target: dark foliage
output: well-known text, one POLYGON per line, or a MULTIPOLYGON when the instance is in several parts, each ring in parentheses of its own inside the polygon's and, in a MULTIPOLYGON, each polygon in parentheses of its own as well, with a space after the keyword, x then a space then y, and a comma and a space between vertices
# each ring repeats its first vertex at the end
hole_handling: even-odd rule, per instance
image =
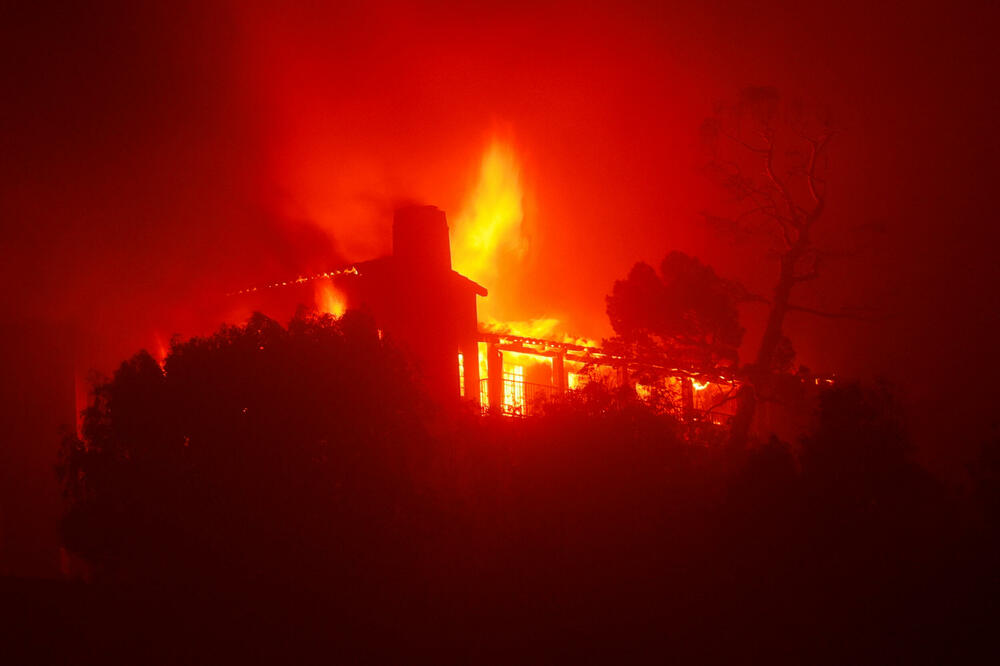
POLYGON ((433 408, 424 402, 405 365, 362 315, 350 314, 342 320, 300 316, 286 329, 261 316, 211 337, 175 344, 163 370, 144 352, 122 365, 86 414, 84 441, 66 440, 64 476, 69 502, 63 533, 68 547, 91 564, 102 583, 67 589, 37 612, 73 608, 53 620, 88 661, 152 655, 174 661, 290 660, 304 656, 336 661, 645 661, 670 655, 684 662, 905 663, 968 658, 986 643, 991 563, 981 556, 985 522, 969 523, 958 499, 912 462, 887 392, 848 384, 824 394, 816 431, 794 448, 775 439, 745 454, 681 436, 675 421, 596 384, 530 419, 484 418, 458 407, 433 408))
POLYGON ((315 575, 338 568, 329 564, 368 556, 367 547, 357 548, 361 540, 388 537, 396 507, 405 504, 416 456, 422 451, 421 395, 401 358, 380 340, 372 321, 355 312, 338 321, 328 317, 298 316, 287 329, 259 314, 242 327, 226 327, 213 336, 174 345, 162 369, 146 351, 123 363, 111 381, 96 388, 94 405, 85 413, 83 442, 69 437, 64 446, 63 482, 71 504, 62 526, 66 546, 91 563, 97 576, 121 579, 185 577, 192 573, 249 578, 315 575))
POLYGON ((644 262, 637 263, 626 278, 615 282, 612 293, 607 298, 607 312, 620 344, 638 353, 668 353, 673 357, 687 359, 693 367, 709 368, 720 363, 735 364, 744 329, 739 324, 737 306, 746 293, 738 283, 719 277, 710 266, 703 264, 696 258, 675 251, 668 254, 662 261, 659 273, 644 262))

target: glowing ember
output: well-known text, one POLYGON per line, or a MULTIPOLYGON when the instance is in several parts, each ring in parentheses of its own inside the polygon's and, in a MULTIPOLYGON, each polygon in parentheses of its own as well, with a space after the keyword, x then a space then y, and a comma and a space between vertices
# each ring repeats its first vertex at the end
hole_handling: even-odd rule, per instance
POLYGON ((252 293, 266 289, 272 289, 319 280, 327 279, 343 275, 359 275, 358 269, 352 266, 348 268, 316 274, 308 276, 301 276, 291 280, 276 282, 256 287, 251 287, 226 294, 232 296, 252 293))
POLYGON ((698 381, 691 377, 691 383, 695 391, 701 391, 707 388, 710 384, 710 382, 699 383, 698 381))

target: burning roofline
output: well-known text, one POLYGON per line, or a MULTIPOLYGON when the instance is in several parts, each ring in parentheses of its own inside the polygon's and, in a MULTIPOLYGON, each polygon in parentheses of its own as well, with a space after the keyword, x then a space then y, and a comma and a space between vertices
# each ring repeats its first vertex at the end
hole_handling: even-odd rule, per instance
POLYGON ((611 353, 598 346, 583 345, 533 337, 520 336, 492 331, 480 328, 479 341, 494 345, 502 351, 546 357, 562 356, 566 360, 593 365, 603 365, 611 367, 650 370, 657 371, 669 376, 680 376, 717 382, 731 383, 739 379, 734 375, 716 374, 686 370, 649 359, 639 359, 611 353), (541 347, 541 349, 534 348, 530 346, 541 347))
POLYGON ((265 290, 297 285, 317 280, 326 279, 330 279, 346 275, 361 275, 356 264, 345 268, 306 276, 300 276, 294 279, 290 280, 276 282, 260 286, 251 287, 227 293, 226 296, 232 296, 243 295, 265 290))
MULTIPOLYGON (((376 259, 333 270, 306 276, 300 276, 290 280, 279 281, 263 285, 250 287, 224 294, 229 297, 254 293, 265 290, 298 285, 318 280, 335 278, 345 276, 361 276, 365 266, 374 262, 381 261, 381 259, 376 259)), ((467 282, 478 296, 485 297, 489 294, 487 288, 452 269, 450 270, 453 275, 467 282)))
MULTIPOLYGON (((584 345, 543 338, 516 335, 487 330, 481 323, 478 338, 480 342, 497 345, 500 350, 544 357, 562 356, 566 360, 587 364, 661 372, 665 375, 729 383, 740 381, 736 374, 714 374, 687 370, 651 359, 638 359, 608 352, 599 346, 584 345)), ((331 279, 346 276, 361 276, 363 267, 376 259, 324 272, 247 288, 227 293, 227 296, 245 295, 261 291, 299 285, 318 280, 331 279)), ((489 292, 486 288, 456 271, 450 270, 453 274, 470 283, 477 295, 485 297, 489 292)), ((816 379, 829 381, 828 377, 816 375, 816 379)))

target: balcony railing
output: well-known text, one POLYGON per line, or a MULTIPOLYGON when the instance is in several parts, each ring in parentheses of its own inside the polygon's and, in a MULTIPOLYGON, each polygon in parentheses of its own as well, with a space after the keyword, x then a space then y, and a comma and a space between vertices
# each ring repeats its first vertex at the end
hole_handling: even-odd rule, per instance
MULTIPOLYGON (((521 381, 506 375, 502 383, 501 391, 502 399, 500 406, 501 413, 505 415, 522 417, 537 414, 542 403, 559 395, 559 390, 553 386, 521 381)), ((484 411, 489 409, 488 393, 489 389, 489 379, 484 377, 481 381, 481 394, 484 411)))

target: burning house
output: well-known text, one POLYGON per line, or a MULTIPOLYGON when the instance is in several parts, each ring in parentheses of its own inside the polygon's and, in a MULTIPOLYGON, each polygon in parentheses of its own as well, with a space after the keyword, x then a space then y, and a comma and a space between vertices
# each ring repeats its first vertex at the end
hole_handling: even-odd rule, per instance
POLYGON ((727 419, 731 404, 719 409, 736 386, 731 379, 697 376, 663 362, 640 362, 611 354, 594 344, 554 339, 502 326, 487 327, 479 323, 477 298, 487 297, 487 288, 452 269, 451 243, 445 213, 434 206, 409 206, 395 210, 392 228, 392 255, 269 286, 290 287, 313 281, 322 287, 316 291, 320 309, 337 314, 349 309, 370 312, 378 327, 407 353, 418 369, 430 394, 443 401, 464 399, 481 406, 484 411, 515 416, 529 415, 541 400, 577 387, 597 374, 634 385, 641 398, 657 393, 678 407, 683 417, 720 423, 727 419), (638 377, 652 378, 653 386, 636 383, 638 377))
POLYGON ((421 370, 426 385, 433 395, 443 398, 455 398, 464 393, 474 395, 476 391, 465 391, 463 386, 476 387, 479 383, 477 298, 487 296, 487 289, 452 269, 449 230, 444 212, 432 206, 412 206, 396 210, 393 222, 392 255, 360 263, 332 278, 335 287, 343 295, 346 308, 368 311, 380 327, 402 347, 421 370), (460 356, 463 360, 460 367, 456 360, 460 356))

